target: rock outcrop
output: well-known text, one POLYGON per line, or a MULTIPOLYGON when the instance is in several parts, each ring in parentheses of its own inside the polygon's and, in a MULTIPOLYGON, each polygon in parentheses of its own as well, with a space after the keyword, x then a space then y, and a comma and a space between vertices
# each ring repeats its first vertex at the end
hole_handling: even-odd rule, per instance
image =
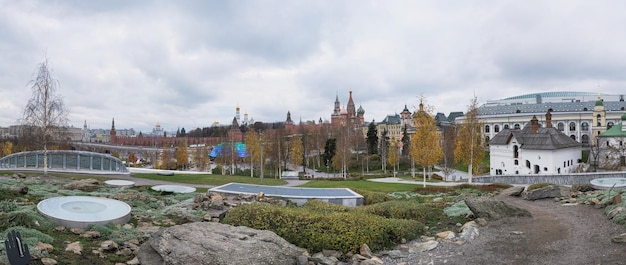
POLYGON ((523 186, 514 186, 512 187, 511 187, 502 191, 501 194, 511 196, 520 196, 525 189, 525 187, 523 186))
POLYGON ((557 185, 550 185, 545 187, 531 190, 526 190, 522 193, 522 197, 527 200, 536 200, 540 199, 551 198, 570 197, 571 188, 565 186, 557 185))
POLYGON ((98 180, 89 178, 90 179, 83 179, 74 181, 64 185, 63 186, 64 189, 73 190, 79 190, 87 192, 92 192, 98 190, 100 187, 100 183, 98 180))
POLYGON ((296 264, 298 259, 306 250, 295 246, 270 231, 254 229, 242 226, 237 227, 213 222, 198 222, 174 226, 160 230, 141 246, 138 257, 141 264, 168 264, 172 265, 201 264, 214 264, 218 265, 237 264, 296 264))
POLYGON ((492 199, 478 198, 465 199, 465 202, 473 213, 475 217, 480 218, 484 218, 488 220, 496 220, 507 217, 532 217, 532 215, 526 210, 509 204, 503 201, 496 200, 492 199))

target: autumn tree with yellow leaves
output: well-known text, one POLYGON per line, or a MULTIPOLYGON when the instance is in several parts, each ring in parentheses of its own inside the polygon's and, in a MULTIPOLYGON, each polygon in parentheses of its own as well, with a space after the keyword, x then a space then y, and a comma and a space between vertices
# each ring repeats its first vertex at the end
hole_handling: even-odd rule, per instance
POLYGON ((425 109, 424 104, 424 98, 420 99, 419 110, 415 113, 413 118, 416 129, 411 139, 410 146, 410 155, 412 159, 423 167, 424 186, 425 186, 426 176, 426 167, 434 165, 440 161, 443 155, 440 144, 440 141, 434 116, 430 112, 430 108, 425 109))
POLYGON ((471 183, 473 174, 476 173, 485 154, 481 130, 482 128, 482 124, 478 119, 478 106, 477 99, 475 96, 471 101, 464 119, 462 123, 459 126, 456 149, 455 150, 455 159, 461 163, 468 165, 468 182, 471 183))
POLYGON ((187 168, 189 164, 189 155, 187 149, 187 142, 185 141, 181 141, 178 145, 175 152, 176 166, 177 169, 181 169, 183 170, 187 169, 187 168))
POLYGON ((304 150, 303 146, 302 137, 298 135, 291 138, 289 142, 289 162, 290 162, 292 166, 297 167, 302 165, 303 161, 303 154, 304 150))

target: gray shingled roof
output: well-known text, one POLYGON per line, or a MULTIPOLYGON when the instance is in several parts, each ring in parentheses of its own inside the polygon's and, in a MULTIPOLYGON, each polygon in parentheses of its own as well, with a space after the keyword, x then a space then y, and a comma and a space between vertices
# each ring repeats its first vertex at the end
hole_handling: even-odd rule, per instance
MULTIPOLYGON (((560 112, 579 112, 592 111, 596 101, 589 101, 587 102, 566 102, 552 103, 530 104, 509 105, 491 106, 483 106, 479 107, 479 111, 480 115, 514 114, 515 113, 544 113, 551 108, 553 113, 560 112)), ((604 102, 605 111, 622 111, 626 110, 626 102, 620 101, 606 101, 604 102)))
POLYGON ((390 125, 393 124, 400 124, 401 122, 400 116, 397 114, 393 115, 389 115, 385 117, 381 123, 390 125))
POLYGON ((555 150, 580 146, 580 143, 577 142, 553 127, 549 128, 538 128, 538 133, 531 133, 531 126, 527 126, 523 129, 504 129, 491 139, 489 143, 491 145, 508 145, 512 137, 515 137, 520 145, 520 149, 537 150, 555 150))

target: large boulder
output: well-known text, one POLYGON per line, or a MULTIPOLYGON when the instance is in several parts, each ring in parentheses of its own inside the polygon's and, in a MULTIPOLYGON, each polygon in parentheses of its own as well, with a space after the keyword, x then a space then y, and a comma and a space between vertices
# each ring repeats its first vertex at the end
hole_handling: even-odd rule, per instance
POLYGON ((502 191, 501 194, 509 196, 520 196, 525 189, 525 187, 523 186, 514 186, 512 187, 511 187, 502 191))
POLYGON ((551 185, 544 187, 530 190, 526 190, 522 193, 522 197, 527 200, 535 200, 548 198, 552 198, 569 197, 571 193, 571 188, 565 186, 559 185, 551 185))
POLYGON ((484 218, 488 220, 495 220, 507 217, 532 217, 532 215, 526 210, 509 204, 503 201, 496 200, 492 199, 482 198, 472 198, 464 200, 465 202, 476 218, 484 218))
POLYGON ((79 190, 87 192, 92 192, 98 190, 100 187, 100 182, 95 179, 90 178, 86 179, 83 179, 74 181, 67 184, 63 185, 63 188, 69 190, 79 190))
POLYGON ((307 250, 294 246, 271 231, 254 229, 243 226, 238 227, 214 222, 198 222, 174 226, 160 230, 141 246, 138 257, 141 264, 161 264, 176 265, 199 264, 229 265, 248 264, 297 264, 298 257, 307 250))

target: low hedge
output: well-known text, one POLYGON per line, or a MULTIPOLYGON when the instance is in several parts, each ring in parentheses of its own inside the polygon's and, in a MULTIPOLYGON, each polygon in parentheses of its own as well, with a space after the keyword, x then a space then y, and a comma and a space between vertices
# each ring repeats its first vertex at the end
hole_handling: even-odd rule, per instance
POLYGON ((379 203, 392 200, 393 198, 386 193, 382 192, 368 191, 370 190, 360 189, 351 189, 355 192, 363 196, 364 198, 364 205, 370 205, 379 203))
POLYGON ((362 244, 366 243, 372 250, 380 250, 391 247, 398 243, 403 239, 411 240, 416 238, 424 233, 424 225, 418 221, 387 218, 355 210, 351 208, 346 212, 344 208, 317 201, 312 201, 301 207, 284 207, 266 204, 255 204, 243 205, 230 211, 222 221, 227 224, 250 227, 256 229, 272 231, 294 245, 305 248, 313 252, 329 249, 345 252, 358 250, 362 244), (328 207, 321 205, 328 204, 328 207))
POLYGON ((394 200, 356 208, 355 210, 388 218, 403 219, 414 220, 424 224, 440 221, 446 218, 441 205, 433 203, 420 203, 416 201, 404 201, 394 200))

